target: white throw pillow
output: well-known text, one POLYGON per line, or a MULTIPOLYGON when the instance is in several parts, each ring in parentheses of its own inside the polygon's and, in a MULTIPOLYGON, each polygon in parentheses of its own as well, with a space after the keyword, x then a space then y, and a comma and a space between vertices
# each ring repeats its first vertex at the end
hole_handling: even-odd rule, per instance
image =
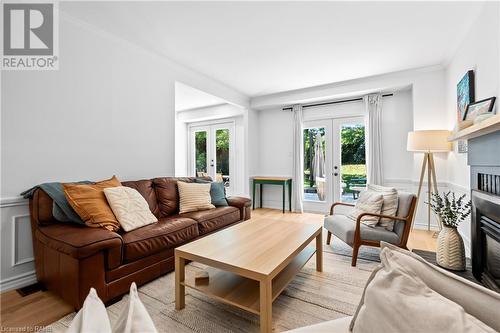
POLYGON ((86 333, 90 332, 101 333, 111 333, 111 327, 107 312, 103 303, 98 296, 95 289, 91 288, 89 293, 84 302, 83 306, 76 315, 68 328, 67 333, 86 333))
MULTIPOLYGON (((383 196, 379 193, 368 191, 363 191, 359 193, 359 197, 355 205, 354 210, 347 216, 356 221, 359 215, 363 213, 369 213, 380 214, 383 202, 383 196)), ((373 216, 365 216, 361 218, 361 222, 366 225, 373 227, 379 222, 379 217, 373 216)))
POLYGON ((132 282, 130 290, 127 306, 124 307, 113 327, 113 332, 118 333, 156 333, 157 331, 153 322, 150 316, 138 295, 136 284, 132 282))
POLYGON ((458 304, 446 298, 428 287, 418 275, 418 273, 407 267, 402 265, 396 260, 392 260, 390 248, 383 248, 380 255, 381 265, 372 274, 367 283, 359 306, 353 318, 350 329, 353 333, 374 332, 400 332, 425 333, 429 332, 452 333, 494 332, 496 331, 469 314, 458 304))
POLYGON ((136 190, 132 188, 124 186, 105 188, 104 191, 108 203, 122 228, 127 232, 158 221, 156 217, 151 212, 148 204, 142 195, 136 190))
POLYGON ((211 209, 216 208, 211 202, 211 197, 210 193, 211 185, 210 183, 190 183, 179 181, 177 182, 179 193, 179 213, 183 213, 195 211, 211 209))
MULTIPOLYGON (((376 185, 368 184, 367 188, 369 191, 376 192, 382 194, 383 198, 383 203, 381 211, 381 215, 386 215, 395 216, 397 212, 399 199, 398 196, 398 191, 394 188, 376 185)), ((394 223, 394 219, 384 218, 380 218, 379 225, 385 227, 388 231, 393 231, 394 223)))

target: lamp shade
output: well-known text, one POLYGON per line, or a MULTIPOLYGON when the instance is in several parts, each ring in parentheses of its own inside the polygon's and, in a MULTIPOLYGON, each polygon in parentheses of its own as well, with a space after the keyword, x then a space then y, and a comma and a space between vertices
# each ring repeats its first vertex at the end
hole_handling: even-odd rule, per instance
POLYGON ((419 131, 408 132, 407 149, 408 151, 417 152, 447 152, 451 150, 451 143, 447 139, 451 132, 447 130, 419 130, 419 131))

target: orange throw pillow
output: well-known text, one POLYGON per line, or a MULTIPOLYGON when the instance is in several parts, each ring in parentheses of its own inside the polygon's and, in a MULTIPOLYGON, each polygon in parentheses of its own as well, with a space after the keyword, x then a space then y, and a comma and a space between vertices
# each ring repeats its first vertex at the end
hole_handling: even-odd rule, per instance
POLYGON ((111 231, 117 231, 120 227, 120 225, 107 202, 104 192, 105 188, 121 186, 120 182, 114 175, 111 179, 98 182, 94 184, 63 184, 64 192, 69 203, 75 211, 81 218, 87 226, 94 227, 101 227, 111 231))

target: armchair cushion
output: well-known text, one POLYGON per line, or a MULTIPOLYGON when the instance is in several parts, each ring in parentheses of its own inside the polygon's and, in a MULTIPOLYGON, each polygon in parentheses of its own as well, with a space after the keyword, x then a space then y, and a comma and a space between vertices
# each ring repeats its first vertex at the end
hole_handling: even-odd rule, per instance
MULTIPOLYGON (((411 208, 412 200, 416 197, 415 194, 404 192, 398 191, 398 208, 396 216, 401 217, 407 217, 411 208)), ((398 234, 400 238, 403 234, 405 226, 405 222, 399 221, 395 221, 393 231, 398 234)))
MULTIPOLYGON (((352 246, 354 242, 354 236, 357 222, 344 215, 336 214, 334 215, 326 216, 324 220, 324 227, 326 229, 346 243, 352 246)), ((394 232, 386 230, 384 227, 379 226, 369 227, 361 223, 360 226, 360 235, 363 240, 383 241, 394 244, 398 244, 400 241, 400 237, 394 232)))
MULTIPOLYGON (((372 191, 378 193, 380 193, 383 197, 383 202, 381 210, 381 214, 386 215, 393 216, 396 214, 398 207, 398 191, 394 188, 371 184, 367 185, 368 191, 372 191)), ((394 220, 387 218, 381 218, 379 224, 379 225, 385 227, 388 231, 393 231, 394 220)))
MULTIPOLYGON (((383 202, 383 198, 382 194, 374 192, 368 191, 364 191, 360 193, 360 194, 353 211, 347 216, 356 222, 358 216, 364 213, 369 213, 380 214, 382 208, 383 202)), ((368 215, 361 218, 362 223, 372 227, 376 226, 379 222, 380 217, 368 215)))

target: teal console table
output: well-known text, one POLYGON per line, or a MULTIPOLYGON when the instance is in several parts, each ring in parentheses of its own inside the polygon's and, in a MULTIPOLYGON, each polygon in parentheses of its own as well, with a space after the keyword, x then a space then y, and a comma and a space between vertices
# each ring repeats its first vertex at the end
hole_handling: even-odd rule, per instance
POLYGON ((292 179, 284 177, 253 177, 253 209, 255 209, 255 193, 257 183, 260 187, 260 208, 262 208, 263 196, 263 184, 276 185, 281 185, 283 189, 282 192, 282 204, 283 214, 285 211, 285 200, 286 186, 288 186, 289 212, 293 211, 291 210, 292 185, 292 179))

